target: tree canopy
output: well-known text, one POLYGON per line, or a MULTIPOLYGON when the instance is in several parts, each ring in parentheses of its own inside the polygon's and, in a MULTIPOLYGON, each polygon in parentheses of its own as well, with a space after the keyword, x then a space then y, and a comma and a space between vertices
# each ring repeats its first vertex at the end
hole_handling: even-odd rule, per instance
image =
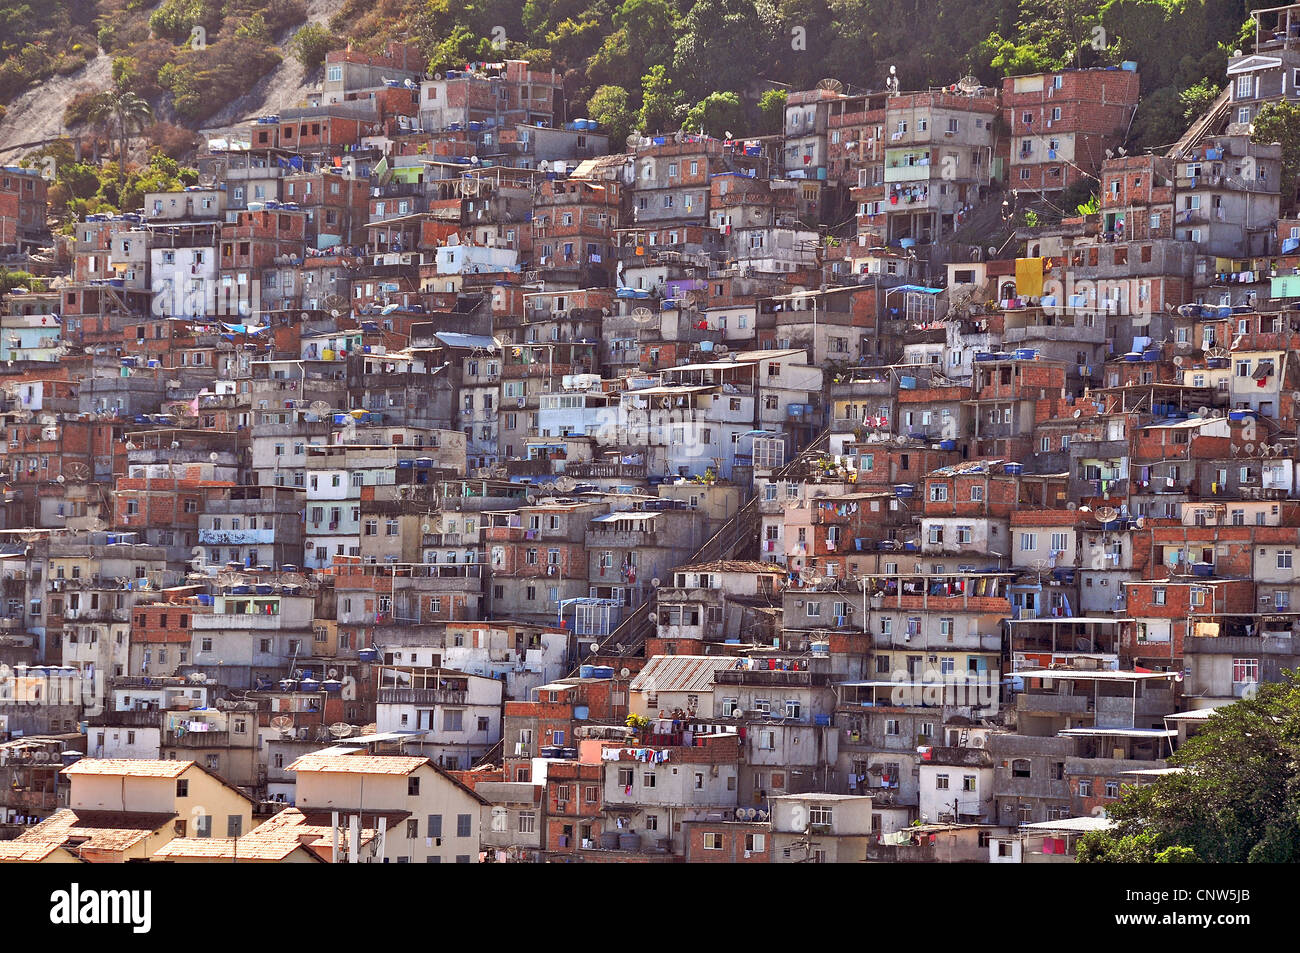
POLYGON ((1184 771, 1162 776, 1153 784, 1125 788, 1119 801, 1107 812, 1118 824, 1112 830, 1084 835, 1078 849, 1079 862, 1292 862, 1300 860, 1300 672, 1287 672, 1282 683, 1260 684, 1255 695, 1219 709, 1168 762, 1184 771))

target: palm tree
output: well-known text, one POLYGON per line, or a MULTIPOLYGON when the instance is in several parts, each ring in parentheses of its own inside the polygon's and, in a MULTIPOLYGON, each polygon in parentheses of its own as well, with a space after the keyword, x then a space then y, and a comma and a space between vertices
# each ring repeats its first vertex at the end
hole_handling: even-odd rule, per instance
POLYGON ((133 128, 141 127, 152 118, 152 111, 148 103, 135 93, 121 87, 101 93, 91 112, 92 118, 111 124, 116 121, 119 138, 118 175, 119 193, 125 183, 125 164, 130 132, 133 128))

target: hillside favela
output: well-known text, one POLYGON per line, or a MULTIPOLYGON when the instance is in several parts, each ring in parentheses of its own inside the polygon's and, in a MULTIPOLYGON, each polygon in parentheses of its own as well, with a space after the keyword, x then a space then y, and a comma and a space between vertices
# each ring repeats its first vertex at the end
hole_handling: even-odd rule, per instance
POLYGON ((926 0, 471 0, 0 0, 0 863, 1048 864, 1300 860, 1300 442, 1300 5, 1255 9, 1240 0, 926 0))

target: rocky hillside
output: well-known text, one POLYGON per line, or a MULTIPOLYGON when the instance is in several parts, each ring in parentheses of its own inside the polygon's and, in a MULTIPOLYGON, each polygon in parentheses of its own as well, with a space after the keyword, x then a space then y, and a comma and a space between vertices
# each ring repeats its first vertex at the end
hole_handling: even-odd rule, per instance
POLYGON ((317 81, 324 52, 350 42, 360 49, 380 49, 389 39, 402 38, 422 48, 434 71, 471 60, 521 56, 562 71, 572 109, 602 120, 611 131, 672 129, 707 123, 767 132, 780 115, 780 92, 762 93, 777 84, 805 89, 828 75, 856 88, 881 88, 892 67, 904 89, 949 84, 967 73, 992 84, 1005 75, 1042 69, 1139 62, 1145 99, 1131 130, 1132 146, 1168 144, 1216 93, 1228 53, 1246 44, 1249 4, 1238 0, 955 0, 306 0, 0 0, 0 160, 12 161, 37 141, 66 132, 80 136, 95 131, 89 120, 90 97, 115 84, 149 101, 159 126, 143 138, 176 155, 193 133, 292 105, 317 81))

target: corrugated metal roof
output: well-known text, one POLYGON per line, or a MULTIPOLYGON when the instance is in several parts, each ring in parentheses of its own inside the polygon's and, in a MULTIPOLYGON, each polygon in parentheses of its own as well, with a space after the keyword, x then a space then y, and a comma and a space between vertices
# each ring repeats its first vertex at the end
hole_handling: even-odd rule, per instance
POLYGON ((695 691, 710 690, 714 682, 714 674, 718 671, 734 668, 736 658, 724 656, 655 656, 632 681, 630 687, 631 691, 695 691))

